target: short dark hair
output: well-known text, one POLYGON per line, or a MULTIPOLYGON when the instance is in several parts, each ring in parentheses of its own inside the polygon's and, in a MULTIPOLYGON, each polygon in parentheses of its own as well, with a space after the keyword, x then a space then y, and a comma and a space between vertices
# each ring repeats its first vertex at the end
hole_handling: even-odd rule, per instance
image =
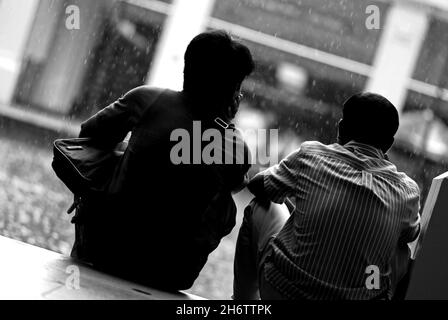
POLYGON ((234 92, 247 76, 253 72, 254 68, 254 62, 249 49, 244 45, 232 39, 230 35, 224 31, 209 31, 200 34, 193 39, 188 46, 185 54, 184 83, 184 91, 195 96, 206 96, 213 99, 232 99, 234 92))
POLYGON ((393 143, 394 137, 399 127, 399 114, 395 106, 387 99, 381 95, 368 92, 356 94, 349 98, 343 105, 343 125, 345 133, 348 138, 358 142, 368 144, 380 149, 387 151, 393 143))

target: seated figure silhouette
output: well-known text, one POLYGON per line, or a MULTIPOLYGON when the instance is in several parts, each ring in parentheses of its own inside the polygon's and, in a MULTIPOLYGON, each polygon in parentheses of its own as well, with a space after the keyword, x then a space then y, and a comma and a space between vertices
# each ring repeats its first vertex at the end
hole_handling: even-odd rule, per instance
POLYGON ((396 167, 390 162, 386 153, 392 145, 399 126, 399 115, 393 104, 379 94, 361 93, 353 96, 344 103, 343 117, 339 124, 338 143, 327 145, 317 142, 307 142, 277 165, 255 176, 247 186, 257 198, 245 209, 244 219, 238 238, 235 258, 234 299, 302 299, 349 300, 392 299, 400 282, 406 274, 410 255, 408 244, 418 236, 420 228, 419 202, 420 194, 418 185, 404 173, 398 172, 396 167), (283 203, 290 198, 295 208, 291 214, 283 203))
POLYGON ((241 85, 245 78, 253 72, 254 63, 249 49, 222 31, 213 31, 200 34, 191 41, 185 53, 184 84, 182 91, 144 86, 132 90, 82 124, 80 137, 88 137, 103 145, 113 147, 132 132, 128 145, 114 174, 107 193, 93 195, 84 200, 77 211, 75 221, 76 237, 71 256, 105 270, 144 284, 171 290, 187 289, 191 287, 207 260, 208 255, 217 247, 221 239, 231 231, 235 224, 236 207, 231 194, 245 186, 250 165, 247 147, 232 122, 237 112, 241 98, 241 85), (224 130, 233 132, 230 149, 243 150, 244 154, 230 153, 231 162, 214 162, 196 161, 204 145, 195 141, 209 128, 223 133, 221 141, 214 141, 215 146, 219 144, 222 157, 230 157, 224 130), (173 132, 179 131, 188 133, 189 149, 179 156, 190 161, 179 162, 173 159, 173 149, 180 142, 173 138, 173 132))

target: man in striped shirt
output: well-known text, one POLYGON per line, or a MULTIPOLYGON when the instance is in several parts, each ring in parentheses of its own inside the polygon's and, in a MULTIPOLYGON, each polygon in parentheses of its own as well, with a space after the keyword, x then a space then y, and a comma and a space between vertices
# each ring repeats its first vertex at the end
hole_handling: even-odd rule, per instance
POLYGON ((257 175, 249 184, 249 189, 257 198, 246 208, 237 243, 234 270, 234 299, 303 299, 324 299, 328 300, 355 299, 389 299, 393 296, 396 285, 406 272, 409 256, 408 244, 416 238, 420 230, 419 201, 420 194, 418 185, 404 173, 398 172, 396 168, 388 159, 386 153, 392 145, 399 125, 399 116, 395 107, 384 97, 370 93, 356 94, 344 103, 343 118, 339 123, 338 144, 326 145, 316 142, 307 142, 277 165, 257 175), (291 214, 283 203, 290 198, 295 207, 291 214))

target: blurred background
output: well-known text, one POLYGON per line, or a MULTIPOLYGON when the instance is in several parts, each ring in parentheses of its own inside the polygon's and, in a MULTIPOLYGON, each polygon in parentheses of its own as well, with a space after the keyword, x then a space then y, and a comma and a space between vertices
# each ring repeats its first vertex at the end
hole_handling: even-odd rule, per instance
MULTIPOLYGON (((0 0, 0 234, 69 255, 74 238, 74 228, 65 212, 71 203, 71 194, 52 172, 52 140, 62 137, 73 137, 78 134, 80 123, 134 87, 146 84, 177 89, 181 88, 184 49, 194 35, 208 29, 225 29, 250 47, 257 64, 256 72, 244 84, 245 98, 236 122, 242 128, 279 128, 279 160, 307 140, 318 140, 325 143, 335 142, 336 124, 341 115, 341 104, 352 94, 365 90, 381 93, 394 103, 401 113, 401 127, 390 156, 395 164, 419 183, 424 201, 433 177, 448 170, 448 2, 444 0, 169 0, 0 0)), ((246 190, 235 197, 239 208, 237 226, 213 254, 190 292, 212 299, 229 299, 232 292, 234 246, 243 208, 251 198, 246 190)), ((252 148, 263 148, 259 141, 248 141, 252 148)), ((263 168, 253 166, 252 174, 263 168)))

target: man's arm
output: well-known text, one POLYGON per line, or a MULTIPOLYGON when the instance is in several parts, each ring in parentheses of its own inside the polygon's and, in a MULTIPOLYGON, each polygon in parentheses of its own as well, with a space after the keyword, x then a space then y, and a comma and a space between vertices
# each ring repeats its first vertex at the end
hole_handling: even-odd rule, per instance
POLYGON ((277 203, 284 203, 287 199, 287 197, 292 197, 296 195, 296 188, 298 180, 298 171, 299 173, 301 163, 300 158, 301 154, 300 149, 292 153, 278 164, 258 174, 249 182, 248 188, 260 201, 271 201, 277 203))
POLYGON ((264 178, 263 171, 255 176, 249 181, 248 186, 247 186, 250 192, 258 198, 263 199, 267 199, 268 197, 264 189, 264 178))
POLYGON ((419 192, 416 191, 415 195, 408 201, 406 207, 407 213, 406 217, 403 222, 403 226, 401 235, 399 241, 407 244, 412 242, 419 236, 420 232, 421 225, 420 206, 420 197, 419 192))
POLYGON ((395 290, 393 300, 404 300, 406 295, 411 277, 413 262, 411 258, 411 251, 408 244, 414 241, 419 236, 421 227, 420 220, 420 199, 418 187, 416 189, 415 195, 410 198, 406 205, 406 211, 407 213, 404 220, 401 234, 399 238, 398 245, 393 263, 393 270, 395 286, 395 290))
POLYGON ((251 154, 249 149, 244 140, 243 136, 239 130, 235 128, 233 124, 229 125, 233 128, 233 134, 229 136, 225 135, 224 134, 223 151, 222 155, 224 160, 228 157, 227 153, 230 150, 233 160, 232 164, 224 164, 224 173, 226 182, 232 194, 237 194, 247 186, 249 182, 249 177, 248 172, 251 167, 251 154), (232 148, 226 148, 228 141, 232 141, 233 145, 232 148))
POLYGON ((143 86, 133 89, 117 100, 81 124, 80 138, 92 138, 96 140, 100 143, 109 146, 114 146, 123 140, 126 136, 134 127, 143 114, 145 108, 154 102, 158 96, 158 90, 143 86))

